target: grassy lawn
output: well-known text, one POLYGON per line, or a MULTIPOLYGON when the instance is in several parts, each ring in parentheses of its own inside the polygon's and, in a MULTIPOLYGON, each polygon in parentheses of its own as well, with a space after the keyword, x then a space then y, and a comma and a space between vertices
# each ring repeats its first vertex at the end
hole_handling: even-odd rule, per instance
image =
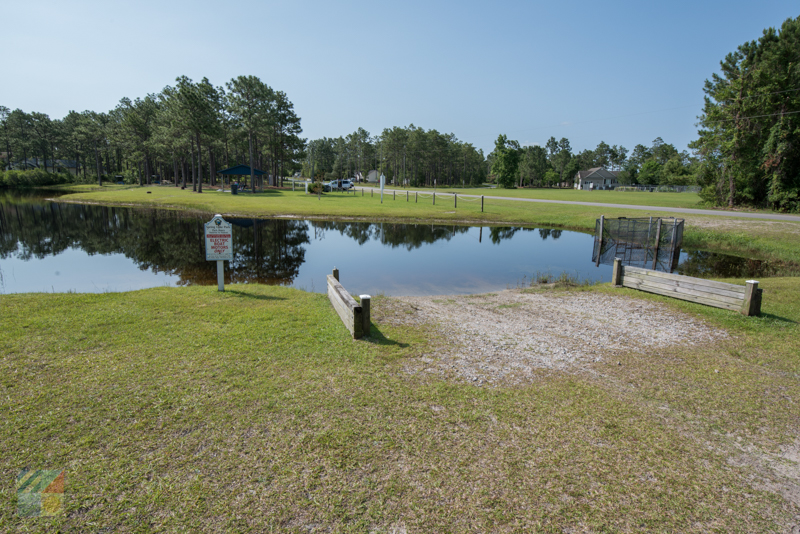
MULTIPOLYGON (((704 208, 698 193, 673 193, 625 192, 610 190, 589 191, 585 190, 546 188, 529 188, 516 189, 456 187, 436 188, 443 193, 453 193, 494 197, 527 198, 535 199, 603 203, 634 205, 643 205, 663 207, 692 208, 704 208)), ((432 192, 432 188, 407 188, 397 187, 401 190, 409 189, 413 191, 432 192)))
POLYGON ((270 286, 230 286, 224 294, 211 287, 163 288, 116 294, 29 294, 0 296, 4 326, 0 333, 0 428, 2 484, 1 531, 149 532, 153 531, 308 532, 585 532, 785 532, 800 510, 779 495, 781 451, 800 435, 800 334, 800 278, 765 279, 764 316, 756 318, 601 285, 577 290, 611 292, 658 300, 730 330, 731 339, 711 347, 631 353, 578 371, 542 371, 538 379, 522 387, 481 388, 404 371, 408 363, 436 349, 426 328, 396 327, 381 312, 385 299, 373 299, 373 336, 354 343, 323 295, 270 286), (17 518, 13 480, 23 467, 66 470, 65 514, 59 518, 17 518))
MULTIPOLYGON (((629 217, 668 216, 668 212, 536 203, 527 203, 487 198, 482 213, 479 200, 460 199, 456 208, 451 194, 438 194, 434 205, 430 190, 420 193, 416 203, 412 192, 406 202, 406 194, 385 193, 381 204, 379 195, 331 193, 318 198, 298 190, 269 190, 262 193, 234 195, 208 190, 202 194, 167 186, 138 187, 134 186, 104 186, 65 196, 63 200, 109 204, 147 206, 192 210, 214 214, 267 217, 288 215, 307 218, 329 218, 377 221, 388 220, 475 224, 521 224, 568 228, 593 232, 596 219, 603 215, 607 217, 629 217)), ((751 220, 712 216, 678 214, 687 220, 684 242, 688 247, 739 254, 757 258, 773 259, 800 265, 800 223, 751 220)), ((643 199, 658 195, 684 195, 664 193, 615 193, 643 199)), ((614 192, 553 191, 564 194, 583 193, 589 195, 614 192)))

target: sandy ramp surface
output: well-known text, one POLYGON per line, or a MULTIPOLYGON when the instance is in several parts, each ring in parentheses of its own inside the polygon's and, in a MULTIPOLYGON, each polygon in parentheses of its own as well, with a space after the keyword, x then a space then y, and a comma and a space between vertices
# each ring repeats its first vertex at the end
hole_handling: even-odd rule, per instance
POLYGON ((425 372, 450 375, 482 385, 503 382, 524 382, 537 369, 565 369, 586 363, 607 360, 622 352, 710 342, 727 337, 725 332, 688 315, 678 313, 659 303, 592 292, 573 292, 508 290, 493 294, 458 296, 404 297, 388 299, 379 320, 389 320, 396 323, 423 325, 432 329, 435 337, 441 341, 434 353, 425 355, 422 360, 425 372))

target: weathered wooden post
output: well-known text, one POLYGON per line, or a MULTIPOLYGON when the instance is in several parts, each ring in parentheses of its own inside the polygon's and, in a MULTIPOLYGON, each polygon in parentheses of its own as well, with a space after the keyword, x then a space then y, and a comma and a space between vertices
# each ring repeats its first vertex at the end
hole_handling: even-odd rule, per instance
POLYGON ((415 203, 419 202, 418 201, 418 192, 415 191, 415 203))
POLYGON ((604 215, 601 215, 598 242, 598 252, 596 260, 596 266, 599 266, 602 250, 603 239, 604 219, 604 215))
POLYGON ((668 267, 667 266, 668 272, 672 272, 673 263, 674 259, 675 251, 676 231, 677 227, 677 218, 673 218, 673 227, 671 236, 670 253, 670 257, 668 267))
POLYGON ((396 192, 397 191, 393 190, 393 200, 396 200, 396 192))
POLYGON ((657 265, 657 261, 660 242, 661 229, 662 225, 662 220, 660 217, 657 222, 657 229, 655 239, 654 255, 652 265, 652 270, 655 270, 657 265))
POLYGON ((457 208, 457 195, 458 194, 454 193, 454 209, 457 208))
POLYGON ((484 211, 484 196, 481 196, 481 213, 485 212, 484 211))
POLYGON ((435 205, 435 190, 432 195, 433 201, 433 205, 435 205))
POLYGON ((409 200, 409 192, 408 190, 406 191, 407 195, 407 203, 409 200))
POLYGON ((360 302, 362 310, 362 318, 363 326, 362 331, 363 335, 368 336, 370 335, 371 328, 370 319, 370 307, 371 295, 359 295, 360 302))
POLYGON ((612 275, 612 279, 611 281, 613 286, 617 287, 621 287, 622 283, 621 279, 622 277, 622 263, 620 258, 614 258, 612 275))
POLYGON ((339 281, 339 272, 338 268, 334 267, 332 271, 332 274, 334 278, 338 281, 339 281))
POLYGON ((745 290, 744 299, 740 313, 746 316, 755 316, 760 315, 760 310, 763 290, 758 288, 758 281, 752 280, 747 280, 745 290))

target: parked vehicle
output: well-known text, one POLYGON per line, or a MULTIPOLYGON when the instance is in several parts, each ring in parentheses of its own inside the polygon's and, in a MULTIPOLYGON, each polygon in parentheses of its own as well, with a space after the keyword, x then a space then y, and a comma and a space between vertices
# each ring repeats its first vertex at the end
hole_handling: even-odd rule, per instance
POLYGON ((346 191, 354 187, 354 184, 348 178, 343 180, 334 180, 327 182, 323 182, 323 191, 326 192, 334 190, 342 190, 346 191))

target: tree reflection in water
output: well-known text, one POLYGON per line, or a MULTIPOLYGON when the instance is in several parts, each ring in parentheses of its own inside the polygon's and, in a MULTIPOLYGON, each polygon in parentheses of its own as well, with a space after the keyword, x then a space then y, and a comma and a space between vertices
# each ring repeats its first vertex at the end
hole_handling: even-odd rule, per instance
POLYGON ((463 226, 448 226, 425 224, 413 224, 386 222, 382 223, 358 223, 327 221, 312 221, 311 224, 314 229, 314 235, 316 239, 323 239, 326 231, 336 231, 341 235, 349 237, 361 245, 371 240, 378 240, 381 244, 394 248, 402 247, 409 250, 417 249, 424 245, 434 243, 441 240, 449 241, 454 235, 467 233, 471 227, 463 226))
MULTIPOLYGON (((216 271, 205 258, 202 218, 177 211, 135 209, 46 202, 8 202, 0 202, 0 259, 13 255, 24 260, 56 255, 70 248, 80 249, 90 255, 120 253, 131 259, 140 269, 179 276, 179 284, 216 284, 216 271)), ((305 254, 304 244, 309 243, 308 228, 304 221, 263 219, 231 219, 234 226, 234 261, 226 265, 226 283, 257 283, 289 285, 297 275, 305 254)))
MULTIPOLYGON (((178 285, 198 284, 211 285, 217 283, 214 263, 205 260, 203 225, 210 217, 177 211, 66 204, 12 194, 0 194, 0 259, 12 257, 25 261, 55 256, 69 249, 77 249, 89 254, 123 254, 141 270, 176 276, 178 285)), ((470 232, 470 227, 421 224, 314 221, 277 219, 227 218, 233 224, 234 261, 226 263, 226 283, 254 283, 292 285, 298 277, 312 239, 321 241, 329 231, 363 246, 371 241, 392 249, 416 250, 441 241, 447 242, 470 232)), ((796 272, 798 267, 687 249, 677 270, 681 274, 704 277, 759 277, 796 272)), ((541 241, 558 240, 563 232, 556 229, 512 227, 490 227, 472 234, 479 243, 486 238, 493 247, 518 235, 537 231, 541 241)), ((450 266, 454 276, 465 276, 462 266, 450 266)), ((472 276, 481 269, 473 265, 466 276, 472 276)), ((87 262, 86 271, 96 269, 93 263, 87 262)), ((374 248, 370 254, 385 254, 374 248)))
POLYGON ((684 275, 698 277, 744 278, 797 275, 797 268, 780 262, 772 262, 739 257, 735 256, 704 251, 688 250, 685 259, 678 265, 676 273, 684 275))

